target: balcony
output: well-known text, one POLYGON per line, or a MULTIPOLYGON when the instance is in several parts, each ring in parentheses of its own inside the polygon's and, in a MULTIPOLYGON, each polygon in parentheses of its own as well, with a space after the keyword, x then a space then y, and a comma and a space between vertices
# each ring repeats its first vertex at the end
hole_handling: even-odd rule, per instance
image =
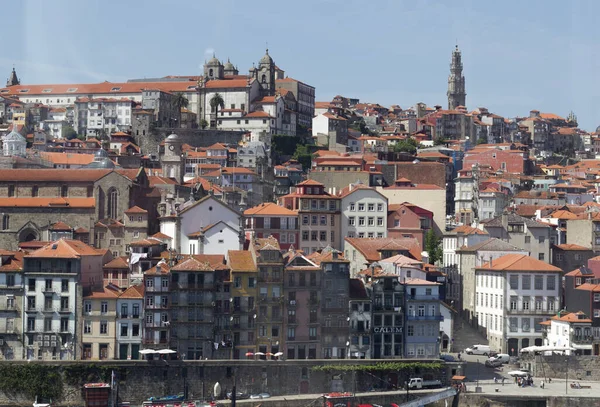
POLYGON ((216 285, 209 283, 193 283, 179 282, 177 283, 171 284, 171 290, 178 290, 185 291, 189 290, 208 291, 213 291, 216 285))
POLYGON ((407 315, 407 320, 414 321, 443 321, 444 319, 443 315, 425 315, 421 316, 415 315, 407 315))
POLYGON ((574 344, 591 344, 595 341, 594 340, 593 336, 585 336, 581 335, 583 336, 572 336, 571 341, 574 344))
POLYGON ((138 319, 140 318, 140 314, 121 313, 120 313, 118 314, 118 318, 125 319, 138 319))
POLYGON ((264 296, 260 296, 259 298, 259 302, 262 303, 282 303, 283 301, 283 297, 276 297, 264 296))
POLYGON ((439 295, 408 295, 407 294, 406 299, 410 301, 439 301, 439 295))
POLYGON ((360 327, 356 326, 358 327, 350 327, 350 331, 354 333, 367 333, 371 331, 369 330, 368 330, 364 327, 360 327))
POLYGON ((42 290, 43 293, 50 294, 58 293, 60 291, 55 288, 51 286, 45 286, 42 290))
POLYGON ((62 313, 73 313, 75 312, 74 308, 68 307, 55 307, 54 310, 55 312, 62 313))
POLYGON ((282 281, 283 281, 281 277, 267 276, 265 276, 259 275, 258 280, 259 283, 282 283, 282 281))
POLYGON ((5 303, 0 305, 0 311, 9 312, 16 312, 20 311, 20 309, 16 304, 12 304, 10 305, 5 303))
POLYGON ((145 289, 145 292, 164 292, 166 293, 170 291, 169 287, 154 287, 156 286, 149 287, 147 286, 143 289, 145 289))
POLYGON ((288 336, 288 342, 301 342, 318 341, 318 336, 299 335, 295 335, 293 338, 289 338, 288 336))
POLYGON ((506 308, 506 313, 512 315, 516 314, 521 315, 554 315, 557 311, 553 309, 552 310, 544 309, 524 309, 520 308, 516 309, 506 308))

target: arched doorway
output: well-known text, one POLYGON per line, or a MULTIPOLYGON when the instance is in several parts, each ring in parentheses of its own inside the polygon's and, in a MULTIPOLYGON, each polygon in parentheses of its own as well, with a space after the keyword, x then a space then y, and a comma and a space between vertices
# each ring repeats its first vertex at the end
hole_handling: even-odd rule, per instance
POLYGON ((507 353, 511 356, 517 356, 519 351, 518 340, 517 338, 509 338, 507 342, 508 346, 507 353))
POLYGON ((542 338, 535 338, 535 346, 542 346, 543 341, 542 338))
POLYGON ((442 337, 442 350, 444 351, 448 351, 449 342, 449 338, 447 334, 444 333, 442 337))
POLYGON ((32 229, 28 228, 26 229, 25 229, 19 233, 19 239, 18 237, 19 242, 28 242, 32 241, 39 240, 39 235, 37 231, 36 231, 32 229))
POLYGON ((521 341, 521 349, 524 348, 531 346, 529 344, 530 342, 529 338, 523 338, 521 341))

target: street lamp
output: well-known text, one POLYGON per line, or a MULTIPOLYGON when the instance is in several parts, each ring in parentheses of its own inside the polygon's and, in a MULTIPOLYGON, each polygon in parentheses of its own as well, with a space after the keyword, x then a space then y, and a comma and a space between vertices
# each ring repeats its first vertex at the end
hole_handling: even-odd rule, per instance
POLYGON ((234 342, 233 329, 233 324, 234 318, 232 315, 230 318, 230 336, 231 348, 231 352, 230 359, 234 360, 234 352, 235 346, 234 342))
POLYGON ((350 341, 346 341, 346 359, 350 359, 350 353, 349 351, 350 341))

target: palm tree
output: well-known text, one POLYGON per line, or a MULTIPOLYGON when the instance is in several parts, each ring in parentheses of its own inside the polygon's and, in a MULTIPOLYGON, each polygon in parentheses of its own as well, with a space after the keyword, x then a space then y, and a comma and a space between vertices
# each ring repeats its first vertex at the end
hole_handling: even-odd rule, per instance
POLYGON ((172 101, 172 105, 180 112, 182 108, 187 108, 189 104, 189 100, 182 94, 184 93, 176 93, 173 98, 172 101))
POLYGON ((215 127, 216 125, 216 119, 218 115, 218 111, 219 107, 222 109, 224 108, 225 104, 224 100, 221 94, 219 93, 215 93, 210 100, 210 105, 215 115, 215 127))

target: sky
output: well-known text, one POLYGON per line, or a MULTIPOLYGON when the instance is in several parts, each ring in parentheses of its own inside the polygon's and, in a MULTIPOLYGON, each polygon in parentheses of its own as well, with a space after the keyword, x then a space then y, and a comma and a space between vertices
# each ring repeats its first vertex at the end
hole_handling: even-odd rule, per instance
POLYGON ((289 76, 316 87, 316 101, 329 101, 337 94, 387 106, 395 103, 406 109, 418 102, 447 107, 446 91, 451 53, 457 43, 462 52, 468 108, 487 107, 490 111, 505 117, 525 116, 533 109, 565 116, 574 111, 583 130, 594 131, 600 122, 600 32, 597 28, 600 1, 522 0, 454 0, 450 1, 356 0, 247 1, 243 0, 154 0, 134 1, 92 0, 25 0, 5 2, 3 25, 5 47, 0 54, 0 70, 7 78, 14 65, 23 84, 116 82, 134 78, 201 74, 203 62, 214 54, 224 62, 229 58, 244 74, 263 56, 267 47, 276 64, 289 76))

